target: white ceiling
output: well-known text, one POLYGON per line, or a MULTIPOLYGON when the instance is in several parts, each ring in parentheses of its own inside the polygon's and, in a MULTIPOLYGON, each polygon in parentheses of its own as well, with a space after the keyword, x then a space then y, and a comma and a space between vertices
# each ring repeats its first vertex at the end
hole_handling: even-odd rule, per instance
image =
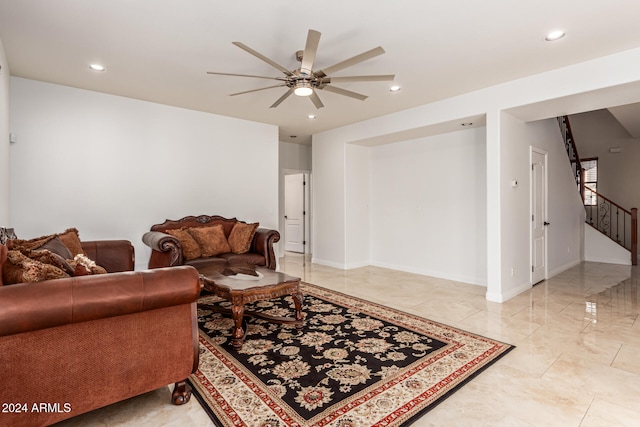
POLYGON ((6 51, 12 75, 278 125, 281 141, 306 142, 311 134, 541 72, 640 46, 640 1, 634 0, 437 0, 409 0, 377 1, 351 0, 312 2, 249 0, 227 2, 199 0, 0 0, 0 37, 6 51), (281 77, 282 73, 232 44, 238 40, 293 71, 299 65, 293 54, 304 47, 308 28, 322 32, 315 69, 323 68, 380 45, 387 53, 341 71, 335 75, 396 74, 396 82, 403 86, 399 93, 389 93, 387 82, 343 83, 335 85, 370 96, 364 102, 324 91, 318 93, 326 106, 318 111, 308 99, 291 96, 275 110, 268 107, 286 91, 283 87, 232 97, 228 94, 273 85, 269 80, 209 75, 205 71, 213 71, 281 77), (567 37, 552 43, 543 41, 545 33, 558 28, 566 30, 567 37), (96 62, 106 65, 106 73, 90 72, 88 64, 96 62), (306 118, 310 113, 318 115, 314 121, 306 118))

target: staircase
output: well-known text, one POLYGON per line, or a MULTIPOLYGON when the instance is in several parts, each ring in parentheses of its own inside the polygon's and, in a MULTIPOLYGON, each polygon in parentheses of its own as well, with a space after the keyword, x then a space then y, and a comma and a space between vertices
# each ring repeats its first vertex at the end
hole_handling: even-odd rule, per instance
POLYGON ((638 258, 637 247, 638 234, 637 223, 637 208, 627 210, 609 199, 584 185, 584 171, 581 166, 580 160, 571 129, 568 116, 562 116, 557 118, 575 179, 586 211, 586 223, 605 235, 621 246, 630 251, 632 265, 637 265, 638 258))

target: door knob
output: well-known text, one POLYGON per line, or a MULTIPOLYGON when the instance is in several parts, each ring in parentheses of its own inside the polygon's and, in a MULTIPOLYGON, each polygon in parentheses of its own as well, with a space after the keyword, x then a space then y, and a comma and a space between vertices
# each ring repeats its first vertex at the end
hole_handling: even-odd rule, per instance
POLYGON ((546 226, 550 225, 550 223, 546 221, 544 221, 543 225, 546 226))

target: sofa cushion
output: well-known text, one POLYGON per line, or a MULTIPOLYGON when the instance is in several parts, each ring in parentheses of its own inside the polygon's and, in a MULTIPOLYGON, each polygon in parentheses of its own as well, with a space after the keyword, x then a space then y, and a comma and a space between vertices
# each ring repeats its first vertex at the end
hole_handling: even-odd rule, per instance
POLYGON ((199 244, 203 257, 207 257, 216 256, 220 254, 227 253, 231 251, 229 244, 225 235, 222 224, 217 224, 217 225, 206 227, 192 227, 188 229, 189 232, 199 244))
POLYGON ((221 272, 228 264, 224 258, 220 257, 209 257, 207 258, 200 258, 192 260, 185 262, 185 266, 186 265, 192 266, 198 270, 202 269, 202 268, 211 266, 215 266, 215 268, 221 272))
POLYGON ((248 224, 243 222, 237 222, 234 226, 229 235, 228 241, 232 252, 236 254, 244 254, 250 250, 252 241, 259 224, 257 223, 248 224))
POLYGON ((228 253, 219 255, 219 257, 223 259, 230 265, 247 265, 264 266, 266 265, 266 261, 265 257, 259 254, 249 252, 242 254, 228 253))
POLYGON ((183 254, 185 260, 190 260, 200 258, 202 254, 200 246, 193 236, 188 232, 186 227, 178 229, 173 229, 165 230, 164 232, 173 236, 178 239, 182 248, 183 254))

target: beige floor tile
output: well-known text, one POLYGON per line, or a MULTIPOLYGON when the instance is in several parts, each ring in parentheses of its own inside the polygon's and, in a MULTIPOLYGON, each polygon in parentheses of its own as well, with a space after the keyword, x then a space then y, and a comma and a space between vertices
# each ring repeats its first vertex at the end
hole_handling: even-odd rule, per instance
POLYGON ((637 427, 640 423, 640 412, 629 410, 614 404, 595 398, 579 427, 609 427, 613 426, 620 427, 637 427))
POLYGON ((595 362, 588 361, 571 354, 563 354, 542 377, 550 383, 562 384, 567 392, 577 392, 594 397, 635 412, 638 408, 638 399, 640 395, 640 375, 595 362))
POLYGON ((620 349, 611 365, 612 367, 634 373, 640 375, 640 345, 628 344, 623 344, 620 349))

